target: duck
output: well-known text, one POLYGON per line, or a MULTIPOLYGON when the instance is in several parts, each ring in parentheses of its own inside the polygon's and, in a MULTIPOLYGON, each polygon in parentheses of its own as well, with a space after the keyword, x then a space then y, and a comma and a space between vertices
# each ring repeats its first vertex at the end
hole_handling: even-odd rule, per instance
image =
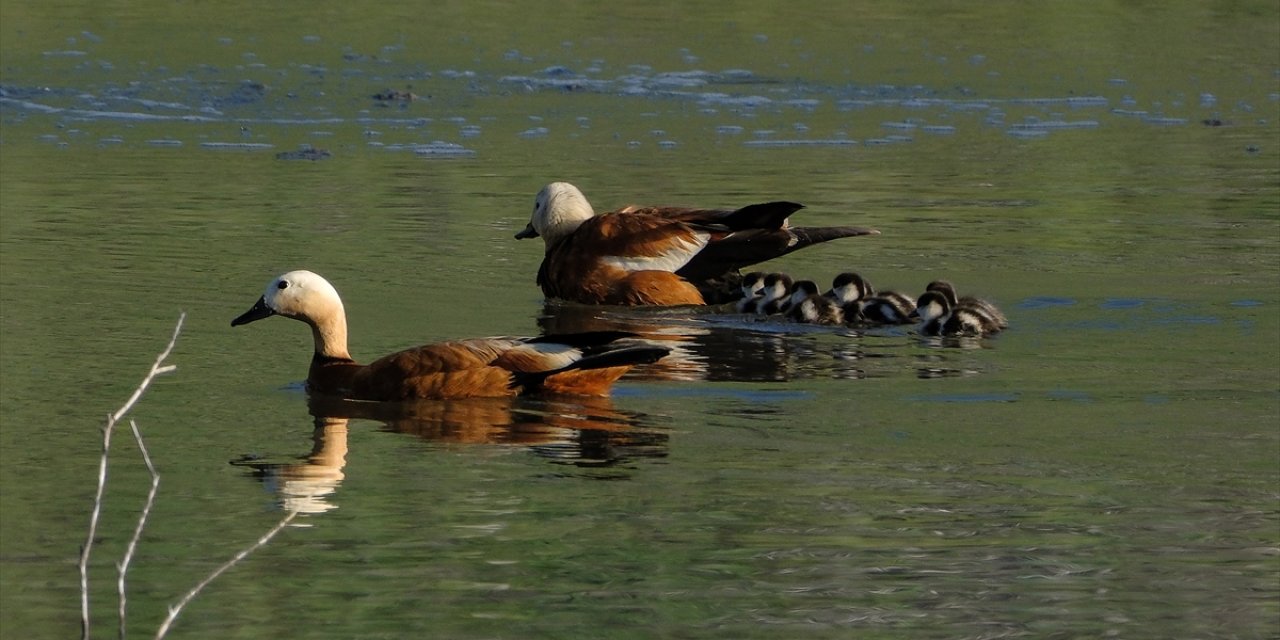
POLYGON ((986 336, 999 332, 1002 328, 997 321, 979 306, 968 302, 960 302, 954 306, 944 292, 937 290, 926 290, 917 301, 915 317, 920 320, 920 334, 928 336, 986 336))
POLYGON ((607 396, 610 386, 634 365, 656 362, 670 352, 665 346, 622 341, 636 334, 607 331, 551 335, 529 338, 499 337, 452 340, 409 348, 362 365, 353 360, 348 353, 346 312, 337 290, 324 277, 304 269, 274 277, 259 300, 248 310, 231 321, 232 328, 274 316, 298 319, 311 327, 315 346, 306 383, 309 393, 355 400, 392 401, 419 399, 445 400, 478 397, 501 397, 540 393, 592 396, 607 396))
POLYGON ((958 297, 955 288, 948 280, 933 280, 926 287, 926 291, 937 291, 943 294, 953 308, 958 306, 962 303, 981 309, 1000 330, 1008 327, 1007 317, 995 305, 985 300, 971 296, 958 297))
POLYGON ((915 300, 900 292, 894 291, 878 291, 867 279, 855 272, 843 272, 835 277, 831 288, 825 295, 841 304, 846 320, 853 322, 867 322, 879 324, 908 324, 915 321, 910 315, 915 308, 915 300))
POLYGON ((817 293, 816 283, 813 288, 815 291, 790 307, 788 317, 797 322, 824 325, 842 325, 845 321, 843 310, 839 303, 831 298, 817 293))
POLYGON ((721 295, 732 300, 733 293, 719 293, 721 282, 736 281, 737 270, 834 239, 879 234, 877 230, 861 227, 790 227, 789 217, 804 206, 787 200, 755 204, 736 209, 713 209, 666 206, 630 206, 597 215, 581 189, 568 182, 552 182, 539 190, 529 224, 515 235, 516 239, 542 237, 546 246, 536 281, 546 296, 587 304, 640 305, 704 305, 721 295))

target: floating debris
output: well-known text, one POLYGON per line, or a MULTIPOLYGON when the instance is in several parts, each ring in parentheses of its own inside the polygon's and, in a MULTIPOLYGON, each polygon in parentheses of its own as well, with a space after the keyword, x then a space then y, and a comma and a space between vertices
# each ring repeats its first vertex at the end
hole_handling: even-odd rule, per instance
POLYGON ((276 145, 265 143, 242 143, 220 142, 203 142, 200 146, 205 149, 216 150, 243 151, 255 151, 271 149, 276 145))
POLYGON ((277 153, 275 157, 278 160, 302 160, 317 161, 331 157, 331 153, 327 150, 322 148, 316 148, 309 145, 304 145, 297 150, 277 153))

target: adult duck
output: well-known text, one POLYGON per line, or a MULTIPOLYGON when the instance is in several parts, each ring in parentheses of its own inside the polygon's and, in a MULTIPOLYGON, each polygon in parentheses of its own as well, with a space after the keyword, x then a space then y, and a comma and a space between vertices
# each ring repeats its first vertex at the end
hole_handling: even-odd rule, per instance
POLYGON ((347 343, 347 324, 344 306, 334 286, 314 272, 302 270, 288 272, 272 280, 259 300, 247 311, 230 322, 234 327, 277 315, 302 321, 312 328, 314 349, 306 386, 311 393, 360 400, 386 401, 510 396, 539 392, 579 395, 607 395, 610 385, 635 364, 656 362, 670 351, 666 348, 642 343, 629 345, 617 341, 634 335, 622 332, 596 332, 525 338, 498 337, 455 340, 410 348, 362 365, 350 358, 347 343))
POLYGON ((804 205, 783 201, 749 205, 738 209, 710 209, 662 206, 631 206, 597 215, 584 194, 569 182, 555 182, 544 186, 537 196, 529 225, 514 236, 518 239, 543 237, 546 251, 536 279, 545 296, 590 304, 645 305, 706 305, 711 294, 727 283, 736 288, 737 270, 823 242, 846 237, 877 234, 876 230, 859 227, 790 227, 788 218, 804 205))

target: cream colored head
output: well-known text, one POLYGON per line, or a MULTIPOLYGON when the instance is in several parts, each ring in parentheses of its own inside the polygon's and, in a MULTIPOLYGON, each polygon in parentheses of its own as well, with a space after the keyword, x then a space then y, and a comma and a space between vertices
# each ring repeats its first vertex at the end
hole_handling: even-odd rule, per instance
POLYGON ((536 196, 534 209, 529 223, 524 230, 516 234, 517 239, 536 237, 542 236, 546 244, 550 245, 577 229, 582 223, 595 215, 592 207, 582 192, 572 184, 565 182, 553 182, 542 188, 536 196))
POLYGON ((332 285, 322 277, 310 271, 299 270, 286 273, 272 280, 267 286, 263 295, 252 308, 232 321, 232 326, 238 326, 276 315, 292 318, 305 322, 312 327, 316 342, 316 352, 327 356, 347 358, 345 310, 340 297, 332 285))

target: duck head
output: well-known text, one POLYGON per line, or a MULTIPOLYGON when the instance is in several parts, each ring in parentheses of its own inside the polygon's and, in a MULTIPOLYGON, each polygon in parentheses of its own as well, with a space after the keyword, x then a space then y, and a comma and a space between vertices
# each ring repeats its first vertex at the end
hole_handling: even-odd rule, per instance
POLYGON ((542 188, 537 195, 531 219, 526 227, 515 235, 516 240, 541 236, 548 245, 577 229, 582 223, 595 215, 593 208, 580 190, 572 184, 565 182, 553 182, 542 188))
POLYGON ((336 289, 324 278, 310 271, 298 270, 280 275, 268 284, 264 293, 250 309, 231 321, 231 326, 240 326, 275 315, 296 319, 304 322, 312 327, 316 343, 316 352, 328 356, 347 358, 345 310, 336 289))

